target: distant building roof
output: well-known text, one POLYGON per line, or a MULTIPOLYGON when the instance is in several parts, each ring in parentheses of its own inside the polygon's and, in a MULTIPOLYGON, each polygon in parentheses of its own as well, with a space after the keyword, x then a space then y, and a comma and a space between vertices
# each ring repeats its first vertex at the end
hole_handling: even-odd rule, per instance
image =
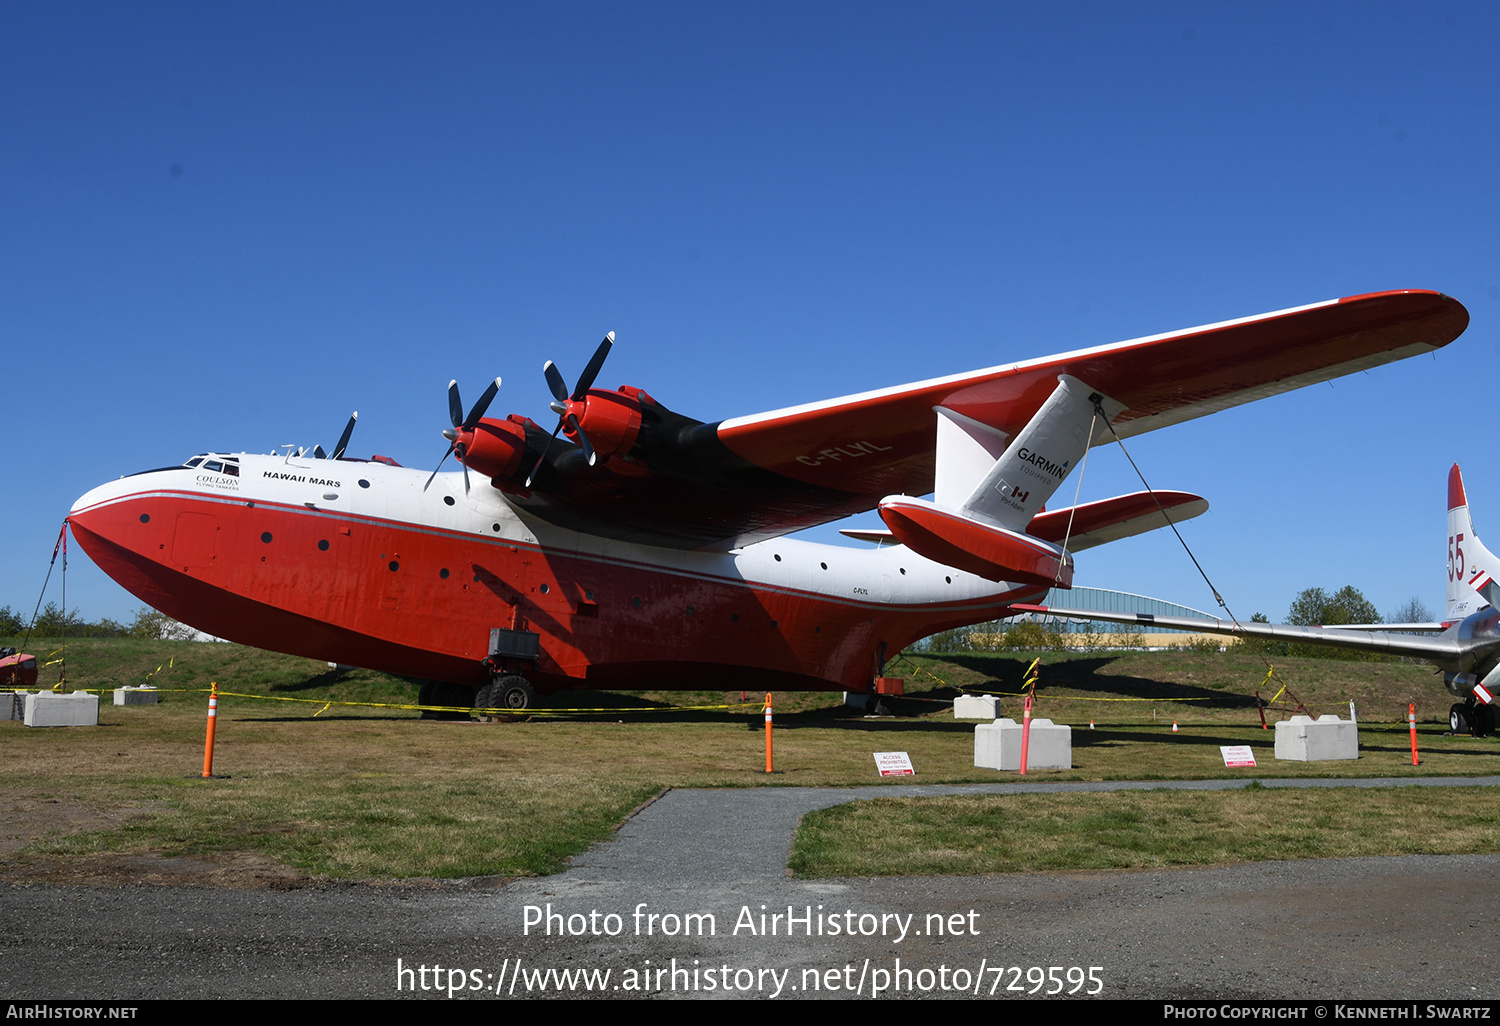
MULTIPOLYGON (((1142 613, 1188 617, 1213 618, 1214 614, 1176 603, 1126 592, 1098 588, 1077 587, 1070 589, 1051 589, 1041 603, 1045 605, 1113 612, 1142 613)), ((1059 617, 1046 614, 1020 614, 1000 621, 1005 624, 1029 620, 1043 622, 1057 630, 1071 632, 1114 633, 1135 629, 1123 625, 1059 617)), ((1140 627, 1141 632, 1161 633, 1180 632, 1180 628, 1140 627)))

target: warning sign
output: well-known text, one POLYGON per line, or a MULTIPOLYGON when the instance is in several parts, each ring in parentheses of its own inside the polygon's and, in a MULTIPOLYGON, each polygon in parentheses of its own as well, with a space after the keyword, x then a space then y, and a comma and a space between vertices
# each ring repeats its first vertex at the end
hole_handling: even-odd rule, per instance
POLYGON ((1233 746, 1220 746, 1225 766, 1229 768, 1244 767, 1255 767, 1256 763, 1251 747, 1247 745, 1235 745, 1233 746))
POLYGON ((907 752, 882 752, 873 753, 879 775, 883 777, 890 776, 907 776, 914 775, 914 769, 907 752))

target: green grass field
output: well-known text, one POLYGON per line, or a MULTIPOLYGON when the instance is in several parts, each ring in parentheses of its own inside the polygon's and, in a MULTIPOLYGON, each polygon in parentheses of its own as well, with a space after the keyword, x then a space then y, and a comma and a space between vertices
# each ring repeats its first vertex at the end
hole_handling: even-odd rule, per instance
MULTIPOLYGON (((135 856, 226 861, 251 857, 308 874, 350 878, 509 876, 553 872, 663 788, 875 784, 874 751, 907 750, 923 784, 1019 779, 972 767, 972 725, 953 721, 945 703, 955 685, 1013 693, 1029 658, 992 655, 910 659, 894 669, 909 681, 897 718, 865 719, 842 709, 838 694, 777 694, 776 775, 765 775, 760 710, 740 708, 740 692, 564 694, 554 704, 617 708, 606 715, 537 716, 523 721, 483 724, 424 721, 397 706, 415 701, 415 685, 367 670, 333 674, 321 663, 229 645, 119 640, 68 643, 69 686, 101 689, 149 679, 164 689, 162 705, 101 708, 101 727, 42 730, 0 721, 8 841, 0 837, 0 872, 19 879, 45 868, 50 880, 135 856), (200 780, 208 682, 234 695, 221 703, 214 780, 200 780), (77 810, 73 819, 42 816, 49 808, 77 810), (676 712, 667 704, 737 708, 676 712), (385 703, 387 707, 328 705, 340 701, 385 703)), ((1183 652, 1049 655, 1043 667, 1037 713, 1075 726, 1073 771, 1030 773, 1028 780, 1176 779, 1218 777, 1475 775, 1500 773, 1500 741, 1444 736, 1449 700, 1425 666, 1280 659, 1276 666, 1313 712, 1346 712, 1351 697, 1362 711, 1362 759, 1351 763, 1274 763, 1272 731, 1261 731, 1253 696, 1266 670, 1253 656, 1183 652), (1251 744, 1261 765, 1253 770, 1225 770, 1218 750, 1222 744, 1251 744), (1422 719, 1422 765, 1412 768, 1403 716, 1414 699, 1422 719)), ((1206 829, 1201 840, 1165 839, 1166 861, 1119 862, 1131 834, 1159 836, 1161 818, 1181 818, 1174 801, 1233 826, 1246 815, 1236 801, 1271 809, 1283 792, 1119 798, 1106 809, 1130 811, 1108 831, 1093 830, 1101 809, 1040 795, 978 813, 924 800, 911 809, 969 823, 982 839, 921 841, 918 848, 957 855, 923 862, 920 851, 885 860, 893 842, 879 839, 873 867, 832 836, 869 834, 858 805, 809 825, 798 848, 799 872, 878 872, 887 861, 921 872, 1215 862, 1279 851, 1318 854, 1318 846, 1232 843, 1206 829), (1020 821, 1036 821, 1040 833, 1072 838, 1040 863, 1018 863, 1008 854, 976 862, 985 829, 1008 838, 1020 821)), ((1456 834, 1429 824, 1406 834, 1370 826, 1357 832, 1385 836, 1394 849, 1494 850, 1493 830, 1456 834)), ((1425 790, 1400 796, 1437 817, 1490 801, 1425 790)), ((1332 791, 1350 812, 1392 806, 1386 797, 1332 791)), ((1309 829, 1331 836, 1348 832, 1347 824, 1309 805, 1309 829)), ((879 814, 895 833, 919 834, 894 805, 879 814)))

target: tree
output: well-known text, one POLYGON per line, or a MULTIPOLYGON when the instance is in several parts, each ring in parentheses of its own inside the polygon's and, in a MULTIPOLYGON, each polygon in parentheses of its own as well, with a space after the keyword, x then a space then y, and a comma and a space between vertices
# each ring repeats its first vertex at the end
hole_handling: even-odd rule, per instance
POLYGON ((1000 637, 998 647, 1003 650, 1020 651, 1058 651, 1064 649, 1063 640, 1060 633, 1038 622, 1027 620, 1022 620, 1011 625, 1000 637))
MULTIPOLYGON (((1288 616, 1288 624, 1314 626, 1341 624, 1377 624, 1383 622, 1373 604, 1357 589, 1351 585, 1347 585, 1331 596, 1320 588, 1309 588, 1299 593, 1292 603, 1288 616)), ((1296 656, 1350 660, 1370 660, 1371 656, 1366 652, 1295 644, 1290 647, 1290 654, 1296 656)))
POLYGON ((14 638, 22 635, 25 631, 25 621, 21 615, 12 611, 8 604, 0 609, 0 637, 14 638))
POLYGON ((142 607, 137 613, 134 621, 128 630, 129 636, 151 640, 191 640, 196 634, 194 629, 150 607, 142 607))
POLYGON ((31 633, 34 637, 47 638, 57 638, 69 634, 79 635, 84 624, 76 609, 66 613, 55 602, 48 602, 43 608, 32 625, 31 633))
POLYGON ((1414 596, 1388 615, 1386 622, 1398 624, 1405 623, 1429 623, 1435 621, 1435 615, 1419 596, 1414 596))
POLYGON ((1288 617, 1288 623, 1301 625, 1360 624, 1374 624, 1383 622, 1373 604, 1357 589, 1350 585, 1330 596, 1321 588, 1306 589, 1294 599, 1288 617))
POLYGON ((936 653, 943 652, 961 652, 970 650, 970 636, 971 628, 960 628, 943 631, 924 639, 911 648, 915 651, 936 653))

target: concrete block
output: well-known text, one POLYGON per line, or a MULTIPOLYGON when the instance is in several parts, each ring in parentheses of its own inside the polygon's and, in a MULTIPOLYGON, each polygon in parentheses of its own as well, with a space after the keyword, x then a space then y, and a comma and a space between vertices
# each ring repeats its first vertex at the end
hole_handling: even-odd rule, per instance
POLYGON ((18 720, 24 718, 24 704, 25 692, 7 691, 0 691, 0 720, 18 720))
POLYGON ((875 704, 876 696, 869 693, 848 692, 843 693, 843 705, 864 712, 869 712, 875 704))
POLYGON ((1275 758, 1279 760, 1300 761, 1319 761, 1350 760, 1359 758, 1357 723, 1351 720, 1342 720, 1334 714, 1325 714, 1314 720, 1304 714, 1276 723, 1275 758))
MULTIPOLYGON (((1002 718, 990 723, 980 723, 975 726, 975 767, 1000 770, 1019 770, 1023 726, 1010 718, 1002 718)), ((1034 718, 1031 722, 1028 756, 1028 769, 1071 769, 1071 726, 1057 725, 1047 718, 1034 718)))
POLYGON ((113 691, 113 703, 117 706, 158 704, 158 693, 156 688, 148 686, 126 686, 113 691))
POLYGON ((996 718, 997 700, 995 696, 985 695, 960 695, 954 699, 953 712, 955 719, 979 720, 992 721, 996 718))
POLYGON ((24 724, 29 727, 70 726, 98 726, 98 696, 80 690, 65 695, 46 692, 25 695, 24 724))

